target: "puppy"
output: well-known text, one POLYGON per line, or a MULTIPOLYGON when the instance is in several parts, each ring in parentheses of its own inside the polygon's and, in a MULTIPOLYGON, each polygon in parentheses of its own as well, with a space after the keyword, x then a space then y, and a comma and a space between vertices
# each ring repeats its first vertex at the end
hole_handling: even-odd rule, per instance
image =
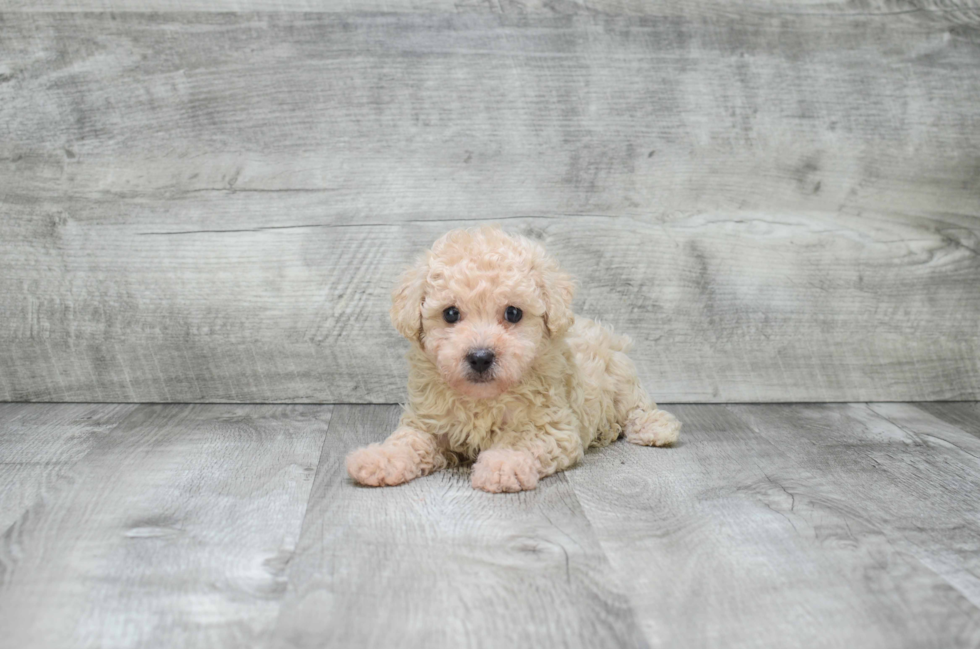
POLYGON ((396 329, 413 343, 409 355, 408 404, 395 431, 384 442, 356 450, 347 457, 347 469, 352 478, 365 486, 398 485, 462 461, 475 460, 471 474, 472 486, 492 493, 535 489, 539 479, 576 464, 589 446, 605 446, 624 434, 630 443, 660 447, 676 442, 682 424, 673 415, 658 409, 640 386, 633 363, 626 355, 629 339, 571 311, 574 282, 536 242, 492 228, 447 232, 403 277, 393 293, 391 319, 396 329))

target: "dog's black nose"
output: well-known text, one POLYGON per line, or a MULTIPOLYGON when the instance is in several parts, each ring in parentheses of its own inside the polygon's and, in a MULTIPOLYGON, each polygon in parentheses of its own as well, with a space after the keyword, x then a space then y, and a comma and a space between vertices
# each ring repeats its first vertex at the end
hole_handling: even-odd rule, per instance
POLYGON ((493 364, 495 357, 494 352, 488 348, 473 349, 467 354, 466 359, 471 368, 477 373, 482 374, 486 372, 493 364))

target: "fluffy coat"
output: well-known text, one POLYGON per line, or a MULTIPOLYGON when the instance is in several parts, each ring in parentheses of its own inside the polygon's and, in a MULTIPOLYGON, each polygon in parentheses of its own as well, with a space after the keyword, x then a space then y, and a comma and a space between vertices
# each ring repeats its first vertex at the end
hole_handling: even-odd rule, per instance
POLYGON ((375 486, 397 485, 461 461, 475 460, 471 474, 472 486, 492 492, 534 489, 539 479, 576 464, 589 446, 605 446, 623 435, 633 444, 666 446, 676 442, 682 424, 670 414, 657 408, 640 386, 633 363, 628 357, 629 339, 571 311, 574 281, 538 243, 494 228, 449 231, 404 274, 393 294, 391 322, 410 341, 408 403, 397 428, 384 443, 356 450, 347 459, 347 470, 358 483, 375 486), (475 348, 493 350, 493 365, 479 375, 466 358, 475 348), (509 322, 505 314, 510 306, 523 313, 517 322, 509 322), (445 314, 452 306, 459 314, 458 321, 449 322, 445 314))

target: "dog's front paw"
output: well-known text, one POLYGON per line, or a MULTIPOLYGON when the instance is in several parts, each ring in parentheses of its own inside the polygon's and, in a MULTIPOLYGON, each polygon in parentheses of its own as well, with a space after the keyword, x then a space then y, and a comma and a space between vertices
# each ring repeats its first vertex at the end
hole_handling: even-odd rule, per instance
POLYGON ((629 416, 626 423, 625 434, 628 442, 646 446, 664 446, 672 444, 677 441, 681 427, 681 422, 668 412, 657 409, 652 411, 642 410, 635 410, 629 416))
POLYGON ((347 457, 346 464, 349 475, 360 484, 371 486, 391 486, 401 484, 419 477, 422 473, 417 456, 408 449, 390 445, 373 444, 354 451, 347 457))
POLYGON ((536 489, 541 466, 539 460, 529 452, 509 449, 492 449, 481 452, 473 466, 471 476, 472 486, 492 493, 509 492, 536 489))

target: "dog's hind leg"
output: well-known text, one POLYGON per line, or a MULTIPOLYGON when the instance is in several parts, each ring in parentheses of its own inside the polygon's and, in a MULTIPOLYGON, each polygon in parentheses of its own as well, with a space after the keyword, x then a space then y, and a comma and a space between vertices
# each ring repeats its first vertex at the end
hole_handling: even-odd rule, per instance
POLYGON ((668 446, 677 441, 681 427, 681 422, 668 412, 659 409, 643 389, 639 382, 634 364, 623 351, 615 351, 609 365, 609 369, 614 381, 616 392, 614 400, 617 421, 620 425, 626 438, 630 443, 647 446, 668 446))
POLYGON ((623 428, 628 442, 635 444, 647 446, 669 446, 677 441, 681 427, 681 422, 670 413, 655 407, 649 408, 637 407, 630 411, 626 418, 623 428))

